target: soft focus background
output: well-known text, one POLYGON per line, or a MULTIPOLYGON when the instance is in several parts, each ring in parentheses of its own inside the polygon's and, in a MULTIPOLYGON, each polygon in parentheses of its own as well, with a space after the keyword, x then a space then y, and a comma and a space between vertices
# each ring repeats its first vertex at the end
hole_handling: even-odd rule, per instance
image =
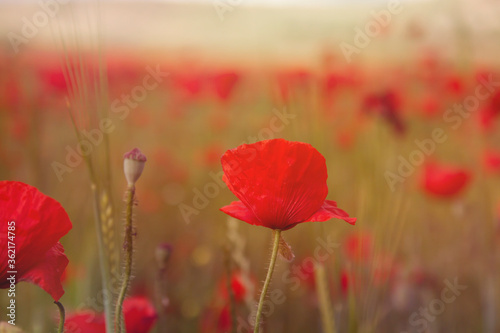
MULTIPOLYGON (((61 202, 73 221, 73 230, 61 240, 70 261, 65 278, 65 294, 61 301, 69 313, 86 308, 102 312, 101 286, 89 170, 79 152, 75 126, 86 142, 102 205, 109 209, 107 237, 114 246, 107 259, 117 271, 126 184, 122 169, 122 154, 138 146, 149 159, 137 186, 135 274, 130 294, 145 296, 154 303, 159 317, 154 332, 248 332, 247 324, 267 268, 272 232, 230 219, 218 209, 235 198, 221 181, 220 155, 237 145, 275 137, 311 143, 327 158, 329 197, 358 220, 354 227, 340 220, 303 224, 283 233, 297 256, 293 263, 279 262, 270 290, 281 290, 285 301, 273 303, 265 317, 265 332, 323 332, 319 296, 326 296, 338 332, 500 332, 499 251, 500 223, 500 60, 500 2, 494 0, 446 1, 264 2, 229 0, 198 2, 98 1, 44 1, 0 2, 0 179, 25 181, 61 202), (238 326, 232 330, 227 278, 229 274, 238 326), (318 261, 317 252, 327 244, 328 256, 318 261), (100 125, 103 118, 109 119, 105 130, 100 125), (324 281, 327 287, 318 289, 318 281, 324 281)), ((56 314, 51 298, 34 285, 22 284, 18 286, 18 324, 27 332, 48 332, 54 330, 56 314)), ((6 293, 1 292, 2 308, 7 305, 6 293)))

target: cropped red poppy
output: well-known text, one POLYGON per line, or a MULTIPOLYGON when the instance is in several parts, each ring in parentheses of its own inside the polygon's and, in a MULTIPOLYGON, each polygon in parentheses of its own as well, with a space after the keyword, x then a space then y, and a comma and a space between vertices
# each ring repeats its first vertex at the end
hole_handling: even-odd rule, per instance
POLYGON ((224 71, 217 73, 213 76, 212 81, 214 91, 217 98, 222 101, 227 101, 232 95, 240 79, 240 74, 234 71, 224 71))
MULTIPOLYGON (((234 271, 231 275, 230 280, 231 292, 235 302, 239 303, 243 302, 249 293, 249 289, 245 282, 242 273, 238 271, 234 271)), ((222 299, 227 300, 229 299, 227 282, 227 278, 225 275, 220 281, 218 287, 218 291, 217 293, 222 299)), ((255 281, 249 281, 252 285, 255 281)))
POLYGON ((338 208, 335 201, 325 200, 328 193, 327 181, 327 171, 325 159, 318 151, 309 144, 298 142, 292 142, 281 139, 274 139, 257 142, 253 144, 245 144, 226 152, 221 159, 224 175, 223 179, 229 188, 241 201, 236 201, 227 206, 220 208, 224 213, 253 225, 265 226, 272 229, 287 230, 302 222, 326 221, 332 218, 340 218, 351 224, 355 224, 356 218, 351 217, 344 211, 338 208))
POLYGON ((423 179, 422 181, 422 185, 426 192, 432 195, 440 197, 450 197, 456 195, 464 189, 469 182, 471 177, 470 172, 464 169, 449 165, 432 163, 425 166, 423 179))
POLYGON ((123 308, 125 324, 127 333, 145 333, 150 331, 156 322, 158 318, 157 312, 150 301, 146 297, 142 296, 134 296, 126 299, 123 304, 123 308))
POLYGON ((91 311, 82 311, 67 315, 65 322, 64 332, 69 333, 106 333, 106 328, 104 316, 91 311))
MULTIPOLYGON (((147 298, 140 296, 127 298, 123 303, 124 319, 127 333, 146 333, 150 331, 158 318, 157 314, 152 304, 147 298)), ((105 333, 106 331, 105 319, 103 314, 92 312, 94 311, 84 310, 68 315, 65 322, 65 332, 70 333, 105 333)))
POLYGON ((500 151, 494 150, 488 150, 484 152, 483 159, 483 163, 486 170, 493 173, 500 173, 500 151))
POLYGON ((61 279, 68 262, 62 246, 59 241, 72 227, 69 217, 62 206, 55 200, 41 193, 34 187, 20 182, 10 181, 0 181, 0 204, 2 208, 0 215, 3 225, 0 231, 0 251, 1 255, 0 270, 0 288, 8 288, 10 283, 7 279, 10 275, 9 271, 16 271, 16 282, 27 281, 39 286, 52 296, 57 302, 64 293, 61 279), (15 246, 15 267, 9 267, 7 248, 13 242, 15 246), (8 235, 7 222, 15 221, 15 229, 8 235))
POLYGON ((368 262, 373 254, 373 250, 374 246, 373 241, 373 237, 370 233, 366 232, 359 232, 350 234, 345 238, 344 243, 344 250, 346 255, 348 259, 357 262, 368 262))

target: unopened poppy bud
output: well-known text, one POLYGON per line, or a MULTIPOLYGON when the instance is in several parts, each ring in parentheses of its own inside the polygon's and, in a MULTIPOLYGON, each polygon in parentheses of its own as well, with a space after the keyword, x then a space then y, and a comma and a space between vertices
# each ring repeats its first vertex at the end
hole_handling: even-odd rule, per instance
POLYGON ((141 175, 146 161, 146 157, 138 148, 134 148, 134 149, 124 155, 124 170, 125 176, 129 186, 134 186, 135 183, 141 175))

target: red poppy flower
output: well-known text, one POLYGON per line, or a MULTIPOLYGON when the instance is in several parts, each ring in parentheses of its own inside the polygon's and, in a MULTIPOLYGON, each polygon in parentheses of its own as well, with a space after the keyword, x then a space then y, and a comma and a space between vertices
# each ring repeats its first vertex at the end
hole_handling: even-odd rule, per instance
POLYGON ((403 120, 401 113, 401 98, 397 92, 389 90, 378 94, 371 94, 365 97, 363 104, 363 109, 367 114, 373 113, 377 113, 381 115, 393 128, 397 134, 404 134, 406 130, 406 126, 403 120))
POLYGON ((84 311, 71 314, 66 317, 64 331, 68 333, 106 333, 105 320, 103 315, 95 313, 91 311, 84 311))
POLYGON ((54 300, 58 301, 64 293, 61 282, 61 278, 68 263, 64 250, 59 241, 72 227, 69 217, 61 205, 55 200, 43 194, 33 187, 24 183, 11 181, 0 181, 0 204, 1 208, 0 217, 4 224, 0 231, 1 262, 0 267, 0 288, 9 288, 10 282, 6 279, 11 275, 8 271, 16 271, 16 282, 27 281, 39 286, 52 296, 54 300), (13 242, 15 246, 15 267, 9 266, 7 249, 13 242), (7 228, 7 223, 12 221, 15 228, 11 230, 7 228))
MULTIPOLYGON (((125 324, 127 333, 146 333, 151 330, 157 319, 157 314, 151 302, 147 298, 140 296, 127 298, 124 302, 123 307, 125 324)), ((89 311, 81 311, 67 316, 65 323, 65 332, 72 333, 105 333, 106 331, 104 315, 89 311)))
POLYGON ((228 332, 231 328, 231 318, 230 311, 228 306, 225 306, 221 311, 219 315, 217 324, 217 328, 219 332, 228 332))
POLYGON ((344 250, 346 255, 350 260, 358 262, 366 262, 372 257, 373 251, 373 238, 371 234, 366 232, 358 232, 347 236, 344 243, 344 250))
POLYGON ((58 93, 64 95, 67 93, 67 85, 62 69, 57 65, 44 66, 44 67, 40 69, 39 74, 42 85, 43 83, 42 89, 47 93, 58 93))
MULTIPOLYGON (((231 274, 231 279, 230 281, 231 285, 231 289, 235 302, 238 303, 243 302, 247 296, 249 292, 248 287, 245 282, 241 272, 236 271, 231 274)), ((227 281, 227 277, 223 277, 219 283, 218 293, 222 299, 229 300, 227 281)), ((254 281, 250 281, 250 283, 254 284, 254 281)))
POLYGON ((214 91, 217 98, 222 101, 228 101, 233 94, 237 84, 240 80, 240 73, 233 71, 225 71, 215 74, 212 78, 212 82, 214 91))
POLYGON ((245 144, 226 152, 221 159, 224 175, 223 179, 229 188, 241 201, 236 201, 220 209, 229 215, 253 225, 257 225, 274 229, 287 230, 302 222, 326 221, 332 218, 340 218, 351 224, 355 223, 356 219, 351 217, 344 211, 338 208, 335 201, 325 200, 328 193, 327 181, 327 171, 325 159, 318 151, 309 144, 298 142, 292 142, 281 139, 274 139, 257 142, 253 144, 245 144))
POLYGON ((448 77, 446 83, 446 87, 445 87, 448 92, 455 95, 459 95, 463 94, 464 88, 464 84, 461 78, 457 76, 451 75, 453 76, 448 77))
POLYGON ((194 98, 200 96, 203 91, 204 85, 205 76, 203 72, 189 71, 186 71, 178 73, 174 76, 174 82, 175 86, 184 97, 190 97, 194 98))
POLYGON ((478 119, 480 127, 483 132, 487 133, 493 129, 494 127, 495 121, 497 118, 497 112, 490 107, 485 107, 481 109, 480 108, 478 115, 478 119))
POLYGON ((462 191, 469 182, 471 177, 470 173, 464 169, 449 165, 432 163, 425 166, 422 182, 422 186, 429 194, 440 197, 450 197, 455 195, 462 191))
POLYGON ((345 270, 347 269, 342 269, 340 273, 340 286, 341 292, 343 296, 348 296, 349 292, 353 292, 355 294, 359 293, 359 291, 361 287, 360 279, 353 271, 345 270))
POLYGON ((142 296, 138 296, 134 297, 131 297, 125 300, 123 304, 123 308, 126 328, 126 333, 142 333, 149 332, 152 328, 156 321, 158 317, 155 309, 151 303, 146 297, 142 296))
POLYGON ((483 163, 486 170, 493 173, 500 173, 500 151, 489 150, 484 153, 483 158, 483 163))

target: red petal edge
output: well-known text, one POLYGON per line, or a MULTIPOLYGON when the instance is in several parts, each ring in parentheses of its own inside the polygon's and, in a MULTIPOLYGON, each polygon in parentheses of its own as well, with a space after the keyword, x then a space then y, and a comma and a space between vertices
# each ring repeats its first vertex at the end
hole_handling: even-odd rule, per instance
POLYGON ((64 253, 64 248, 59 242, 48 251, 47 251, 42 260, 38 262, 38 263, 19 278, 20 281, 27 281, 39 286, 49 294, 50 294, 55 301, 57 301, 63 296, 64 292, 61 282, 61 277, 69 261, 64 253))
POLYGON ((235 201, 228 205, 220 208, 221 211, 235 218, 248 223, 252 225, 257 225, 262 226, 262 224, 255 216, 251 210, 240 201, 235 201))
POLYGON ((321 222, 326 221, 332 218, 342 219, 352 225, 354 225, 357 219, 349 216, 345 211, 337 207, 337 202, 330 200, 325 200, 325 201, 318 211, 311 216, 306 222, 321 222))

